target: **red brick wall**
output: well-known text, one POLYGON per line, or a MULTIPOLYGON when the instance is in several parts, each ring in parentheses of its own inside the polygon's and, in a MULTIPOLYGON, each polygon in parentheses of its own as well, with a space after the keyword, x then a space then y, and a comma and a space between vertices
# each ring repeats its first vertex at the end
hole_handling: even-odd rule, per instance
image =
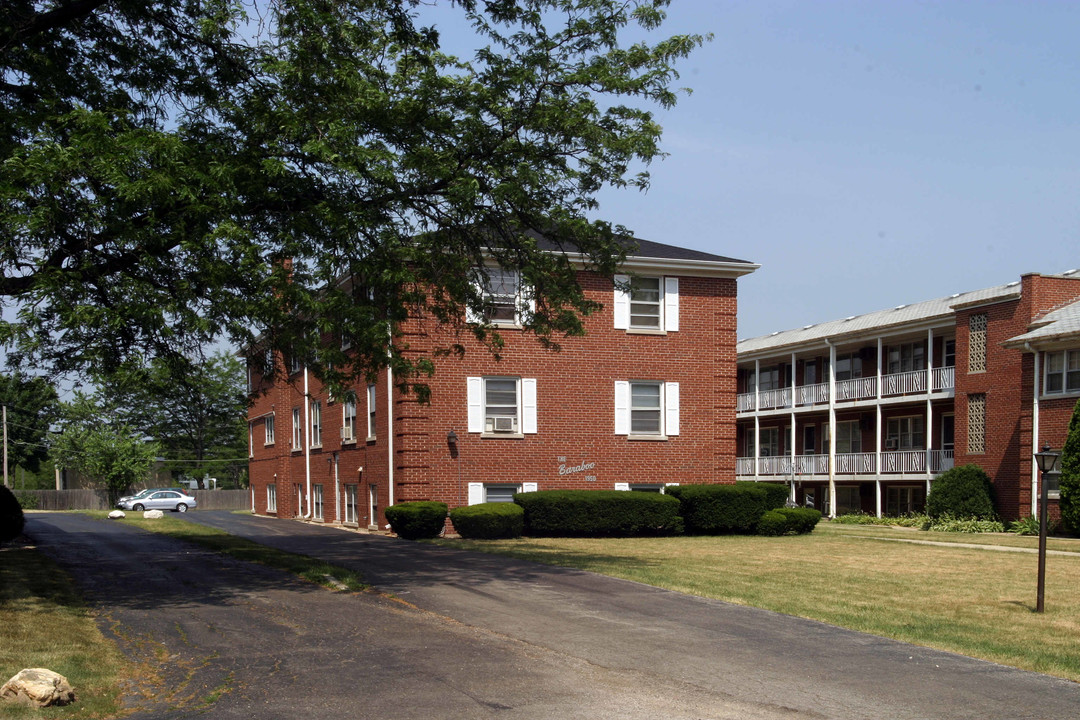
MULTIPOLYGON (((537 482, 540 488, 612 489, 617 482, 734 482, 736 357, 736 280, 681 277, 679 287, 679 330, 661 335, 636 334, 614 329, 612 282, 583 271, 578 277, 589 296, 605 308, 586 319, 586 337, 560 339, 561 352, 544 349, 533 337, 511 328, 500 331, 505 342, 498 361, 472 337, 451 337, 448 329, 418 318, 404 328, 413 354, 431 356, 436 348, 455 341, 465 346, 464 357, 435 357, 436 375, 428 380, 432 392, 429 406, 393 391, 393 501, 436 499, 454 506, 466 501, 465 488, 468 482, 537 482), (490 438, 467 432, 466 377, 486 375, 514 376, 537 379, 538 432, 519 438, 490 438), (618 380, 654 380, 680 383, 680 434, 661 441, 640 441, 614 435, 614 382, 618 380), (583 463, 596 463, 587 471, 559 476, 559 465, 573 466, 583 463), (458 458, 452 457, 445 437, 452 428, 458 437, 458 458)), ((385 372, 377 383, 376 440, 366 444, 366 384, 357 384, 357 444, 344 446, 340 440, 341 402, 329 403, 314 378, 309 378, 311 394, 323 402, 323 446, 310 452, 311 482, 324 486, 324 520, 335 521, 346 483, 360 483, 359 502, 360 525, 367 525, 367 486, 375 482, 379 492, 379 526, 390 497, 387 458, 387 390, 385 372), (338 494, 334 492, 333 452, 337 451, 338 494)), ((258 513, 266 513, 266 484, 277 482, 277 517, 298 515, 295 486, 305 484, 304 451, 290 452, 292 407, 300 407, 303 422, 303 376, 302 372, 257 397, 248 417, 276 411, 276 443, 264 448, 262 420, 253 421, 254 448, 250 472, 258 513)))

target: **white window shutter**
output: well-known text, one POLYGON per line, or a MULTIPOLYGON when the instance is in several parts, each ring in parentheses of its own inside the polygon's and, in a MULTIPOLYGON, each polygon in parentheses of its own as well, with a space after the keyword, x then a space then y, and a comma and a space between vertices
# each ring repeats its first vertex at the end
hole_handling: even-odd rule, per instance
POLYGON ((630 431, 630 383, 627 381, 615 381, 614 395, 615 413, 615 435, 629 435, 630 431))
POLYGON ((679 383, 673 382, 665 383, 665 435, 670 436, 675 436, 679 435, 679 383))
POLYGON ((484 427, 484 416, 482 400, 483 392, 483 380, 479 377, 467 377, 467 384, 468 432, 477 433, 482 432, 484 427))
POLYGON ((679 279, 676 277, 665 277, 664 282, 665 327, 665 331, 679 331, 679 279))
POLYGON ((521 488, 521 492, 536 492, 538 489, 538 482, 523 482, 521 488))
POLYGON ((474 505, 484 503, 484 483, 470 482, 468 485, 468 505, 474 505))
MULTIPOLYGON (((466 321, 472 323, 483 323, 483 318, 470 307, 467 304, 466 309, 466 321)), ((483 298, 484 294, 484 285, 480 282, 474 282, 471 283, 475 291, 483 298)))
POLYGON ((518 304, 516 322, 519 326, 532 321, 536 310, 536 306, 534 288, 530 285, 526 284, 521 278, 520 273, 517 273, 518 281, 518 293, 519 297, 518 304))
POLYGON ((523 378, 521 381, 522 405, 522 432, 526 434, 537 433, 537 380, 532 378, 523 378))
POLYGON ((625 287, 630 281, 629 276, 623 275, 617 275, 613 278, 615 283, 613 307, 614 311, 614 329, 628 329, 630 322, 630 293, 625 287))
POLYGON ((630 486, 628 482, 618 482, 614 484, 614 490, 619 491, 630 491, 630 486))

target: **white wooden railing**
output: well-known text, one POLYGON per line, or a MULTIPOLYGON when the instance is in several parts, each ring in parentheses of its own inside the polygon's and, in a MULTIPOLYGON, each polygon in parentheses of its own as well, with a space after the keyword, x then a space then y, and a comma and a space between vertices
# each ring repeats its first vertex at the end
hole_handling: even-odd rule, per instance
POLYGON ((925 370, 920 371, 910 371, 885 375, 882 376, 882 395, 892 395, 922 393, 926 391, 926 384, 927 376, 925 370))
POLYGON ((955 367, 942 367, 940 368, 934 368, 932 374, 932 390, 936 392, 938 391, 951 390, 955 387, 955 367))
POLYGON ((855 378, 836 382, 836 401, 839 402, 871 398, 876 396, 877 377, 866 377, 864 378, 855 378))
POLYGON ((873 474, 875 471, 875 453, 845 453, 836 455, 836 474, 848 475, 863 474, 873 474))
POLYGON ((797 475, 827 475, 829 465, 828 461, 830 457, 826 454, 816 454, 814 455, 796 455, 794 459, 795 461, 794 470, 797 475))
POLYGON ((759 391, 758 395, 759 409, 761 410, 783 408, 787 408, 791 407, 791 387, 764 391, 759 391))
POLYGON ((926 472, 927 450, 899 450, 884 452, 881 457, 882 473, 913 473, 926 472))
POLYGON ((930 459, 930 471, 936 474, 952 469, 954 462, 954 450, 930 450, 928 452, 930 459))
POLYGON ((751 457, 738 457, 736 460, 736 476, 754 476, 754 462, 755 458, 751 457))
POLYGON ((743 412, 755 410, 755 393, 740 393, 737 397, 737 412, 743 412))
POLYGON ((759 475, 778 475, 787 476, 791 474, 791 458, 788 456, 776 456, 770 457, 759 458, 759 475))
POLYGON ((796 405, 804 406, 828 403, 829 393, 829 387, 827 382, 796 387, 796 405))

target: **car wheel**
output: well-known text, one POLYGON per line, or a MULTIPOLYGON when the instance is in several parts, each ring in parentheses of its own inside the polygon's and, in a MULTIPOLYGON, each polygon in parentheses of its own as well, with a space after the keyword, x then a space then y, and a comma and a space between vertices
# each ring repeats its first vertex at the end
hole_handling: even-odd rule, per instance
POLYGON ((143 511, 145 507, 141 504, 137 504, 133 505, 132 510, 136 512, 143 511))
POLYGON ((183 503, 179 503, 176 507, 176 511, 182 513, 186 512, 188 508, 188 506, 187 505, 183 503))

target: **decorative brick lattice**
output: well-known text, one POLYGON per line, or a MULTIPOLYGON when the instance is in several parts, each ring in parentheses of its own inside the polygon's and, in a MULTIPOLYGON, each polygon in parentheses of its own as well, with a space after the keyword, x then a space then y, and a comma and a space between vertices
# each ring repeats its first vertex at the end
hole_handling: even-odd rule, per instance
POLYGON ((969 338, 968 342, 969 356, 969 373, 986 372, 987 366, 986 362, 987 354, 987 313, 972 314, 969 319, 969 338))
POLYGON ((968 396, 968 454, 984 454, 986 450, 986 394, 973 394, 968 396))

